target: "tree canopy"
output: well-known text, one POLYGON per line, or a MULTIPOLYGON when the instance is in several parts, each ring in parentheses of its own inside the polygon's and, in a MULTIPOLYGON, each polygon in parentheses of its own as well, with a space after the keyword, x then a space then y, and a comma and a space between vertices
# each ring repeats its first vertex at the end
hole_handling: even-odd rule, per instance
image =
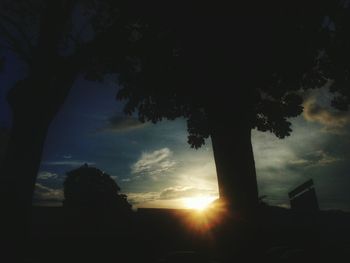
POLYGON ((270 131, 280 138, 290 135, 291 125, 287 118, 297 116, 303 112, 303 92, 309 89, 321 88, 330 80, 334 81, 330 91, 336 94, 333 104, 337 109, 346 110, 349 102, 348 78, 349 74, 349 22, 349 7, 342 1, 289 1, 288 4, 272 0, 259 3, 237 4, 234 8, 222 4, 178 5, 167 8, 144 7, 143 19, 148 22, 139 28, 139 40, 135 44, 133 61, 134 67, 126 67, 120 76, 122 87, 117 98, 127 100, 125 113, 138 112, 141 120, 156 122, 164 118, 171 119, 182 116, 188 119, 188 141, 192 147, 199 148, 212 132, 209 116, 214 109, 216 118, 222 115, 233 121, 239 117, 247 119, 248 125, 261 131, 270 131))
POLYGON ((289 118, 299 116, 303 111, 304 94, 309 90, 323 87, 327 83, 333 82, 330 91, 335 95, 332 105, 340 110, 346 110, 350 101, 348 84, 350 64, 348 47, 349 41, 349 8, 346 1, 293 1, 283 2, 275 0, 267 1, 239 2, 234 5, 226 3, 177 3, 172 5, 157 2, 144 4, 139 13, 141 23, 137 24, 137 40, 129 51, 129 65, 120 71, 119 80, 122 87, 117 94, 117 99, 126 101, 124 110, 128 115, 137 112, 140 120, 156 122, 166 119, 172 120, 178 117, 187 118, 188 142, 192 148, 199 148, 204 144, 206 138, 211 137, 218 180, 220 198, 230 206, 231 211, 240 211, 247 218, 253 218, 258 204, 258 192, 254 158, 251 140, 251 130, 255 128, 260 131, 270 131, 280 139, 290 135, 292 130, 289 118))
POLYGON ((64 182, 64 201, 63 203, 65 207, 78 207, 104 208, 102 207, 114 208, 125 212, 131 210, 131 206, 127 201, 126 195, 120 194, 120 188, 114 180, 109 175, 94 167, 90 167, 86 164, 78 168, 67 173, 67 176, 64 182))
MULTIPOLYGON (((92 81, 102 81, 105 75, 118 72, 125 65, 127 49, 130 45, 130 36, 133 30, 130 25, 134 19, 131 10, 126 8, 128 1, 119 1, 117 6, 107 4, 114 1, 77 1, 62 0, 56 1, 30 0, 2 0, 0 4, 0 67, 13 62, 10 52, 16 55, 26 66, 25 71, 7 94, 7 99, 12 112, 12 124, 10 138, 2 167, 1 178, 5 184, 16 186, 15 192, 18 199, 12 201, 18 205, 30 205, 43 147, 49 125, 59 111, 76 79, 82 76, 92 81), (22 162, 22 166, 15 165, 22 162)), ((4 190, 4 196, 9 194, 4 190)), ((12 187, 4 187, 5 190, 12 187)))
POLYGON ((118 75, 118 83, 121 87, 117 95, 117 99, 126 100, 125 113, 130 114, 137 112, 141 121, 158 122, 164 118, 171 119, 182 117, 187 118, 188 142, 193 147, 198 149, 211 135, 218 174, 220 188, 227 187, 227 192, 237 192, 252 203, 257 201, 257 194, 254 161, 250 138, 251 128, 274 133, 279 139, 291 134, 291 124, 288 118, 297 116, 302 113, 303 91, 321 87, 329 81, 334 82, 330 89, 335 95, 332 105, 340 110, 346 110, 350 101, 349 84, 349 1, 304 1, 300 0, 284 2, 274 0, 246 2, 242 1, 235 4, 176 1, 134 1, 90 0, 84 1, 2 0, 0 4, 0 49, 14 51, 28 66, 28 74, 10 90, 8 98, 13 114, 13 126, 3 172, 12 180, 4 180, 17 187, 18 203, 29 203, 39 166, 42 149, 49 124, 59 110, 77 77, 82 76, 89 80, 102 81, 107 74, 114 73, 118 75), (235 182, 227 180, 233 172, 238 175, 235 182), (19 161, 26 169, 16 166, 19 161), (15 178, 20 184, 11 182, 15 178), (235 189, 228 190, 233 184, 235 189))

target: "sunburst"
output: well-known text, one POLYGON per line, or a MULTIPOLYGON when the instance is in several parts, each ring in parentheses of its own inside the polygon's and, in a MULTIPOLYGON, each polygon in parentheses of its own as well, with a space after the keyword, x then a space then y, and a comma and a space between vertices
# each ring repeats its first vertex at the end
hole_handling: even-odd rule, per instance
POLYGON ((206 209, 217 197, 209 196, 196 196, 198 197, 193 197, 185 198, 184 200, 184 204, 186 208, 190 209, 194 209, 200 211, 202 211, 206 209))

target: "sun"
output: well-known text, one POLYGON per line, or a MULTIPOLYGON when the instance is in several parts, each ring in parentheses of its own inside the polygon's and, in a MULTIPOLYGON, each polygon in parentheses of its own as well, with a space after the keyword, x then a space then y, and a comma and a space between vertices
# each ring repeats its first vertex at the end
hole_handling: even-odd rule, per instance
POLYGON ((190 209, 194 209, 200 211, 202 211, 206 209, 209 205, 211 203, 216 199, 216 197, 210 196, 200 196, 196 197, 192 197, 186 198, 184 200, 184 204, 186 208, 190 209))

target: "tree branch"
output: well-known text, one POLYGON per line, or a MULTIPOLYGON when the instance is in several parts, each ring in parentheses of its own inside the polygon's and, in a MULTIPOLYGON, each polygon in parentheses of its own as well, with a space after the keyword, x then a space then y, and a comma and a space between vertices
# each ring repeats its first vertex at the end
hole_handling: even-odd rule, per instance
POLYGON ((30 63, 31 59, 30 58, 23 48, 22 49, 21 45, 17 39, 7 30, 5 26, 0 23, 0 35, 1 33, 5 41, 9 44, 11 48, 10 49, 19 55, 25 62, 30 63))
POLYGON ((5 20, 3 21, 7 22, 13 26, 20 34, 25 42, 28 44, 28 48, 33 48, 33 46, 29 37, 25 32, 21 26, 12 19, 4 14, 0 12, 0 19, 5 20))

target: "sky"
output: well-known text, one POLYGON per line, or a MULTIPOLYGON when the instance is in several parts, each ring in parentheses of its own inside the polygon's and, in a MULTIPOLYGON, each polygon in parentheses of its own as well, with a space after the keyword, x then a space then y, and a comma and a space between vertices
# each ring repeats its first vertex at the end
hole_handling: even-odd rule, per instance
MULTIPOLYGON (((157 124, 140 123, 135 116, 125 116, 122 111, 123 103, 115 99, 117 88, 114 83, 114 79, 111 75, 103 83, 89 82, 81 78, 77 80, 62 108, 50 126, 43 153, 34 196, 33 203, 37 205, 60 206, 64 197, 62 188, 66 173, 86 163, 102 170, 111 176, 115 180, 134 208, 145 207, 185 208, 187 199, 200 196, 214 198, 218 197, 218 190, 215 167, 210 138, 200 150, 191 149, 187 143, 186 122, 183 118, 172 121, 163 121, 157 124)), ((350 211, 350 195, 348 190, 350 186, 350 113, 340 113, 328 108, 330 96, 326 88, 307 94, 304 104, 304 114, 292 120, 293 135, 282 140, 267 132, 263 133, 253 130, 252 139, 257 173, 259 196, 266 195, 264 201, 272 205, 289 207, 288 192, 309 179, 314 179, 316 193, 321 209, 341 209, 350 211)), ((0 78, 0 128, 4 131, 9 129, 11 124, 11 114, 5 100, 7 92, 12 86, 16 78, 26 71, 18 64, 9 62, 0 78)), ((4 132, 0 132, 0 137, 4 137, 4 132)))

